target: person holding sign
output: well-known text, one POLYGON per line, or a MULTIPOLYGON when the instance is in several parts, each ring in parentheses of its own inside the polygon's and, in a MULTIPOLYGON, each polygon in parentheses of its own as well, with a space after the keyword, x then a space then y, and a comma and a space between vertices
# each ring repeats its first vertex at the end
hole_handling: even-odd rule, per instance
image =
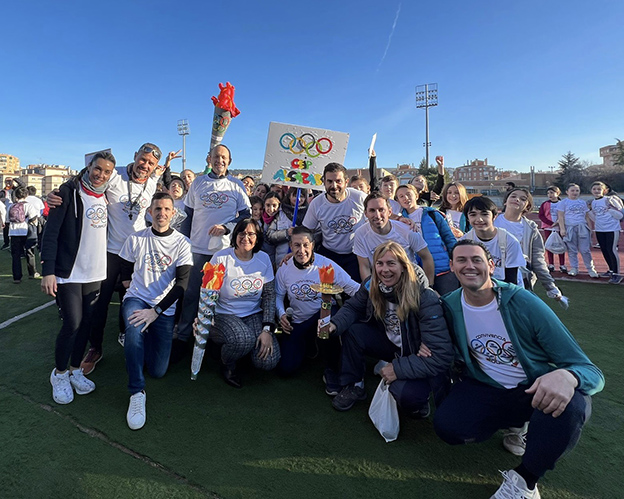
POLYGON ((318 253, 329 258, 339 264, 356 282, 361 282, 357 257, 353 253, 353 240, 355 232, 364 222, 364 200, 366 196, 363 192, 347 187, 347 169, 339 163, 332 162, 325 166, 322 177, 326 194, 315 197, 311 202, 302 224, 313 231, 320 230, 322 237, 322 245, 319 249, 318 253))

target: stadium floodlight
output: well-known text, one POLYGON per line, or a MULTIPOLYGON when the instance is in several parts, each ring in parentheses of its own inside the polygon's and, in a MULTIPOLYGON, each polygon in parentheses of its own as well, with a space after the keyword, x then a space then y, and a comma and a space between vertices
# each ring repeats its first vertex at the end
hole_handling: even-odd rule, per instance
POLYGON ((190 134, 190 130, 188 120, 184 119, 180 119, 182 120, 178 120, 177 125, 178 134, 183 137, 183 146, 182 167, 183 172, 186 168, 186 136, 190 134))
POLYGON ((416 87, 416 108, 425 108, 426 114, 426 142, 422 145, 426 147, 426 165, 428 169, 430 165, 429 160, 429 148, 431 144, 429 140, 429 107, 433 107, 438 105, 438 87, 437 83, 429 83, 431 84, 420 85, 416 87))

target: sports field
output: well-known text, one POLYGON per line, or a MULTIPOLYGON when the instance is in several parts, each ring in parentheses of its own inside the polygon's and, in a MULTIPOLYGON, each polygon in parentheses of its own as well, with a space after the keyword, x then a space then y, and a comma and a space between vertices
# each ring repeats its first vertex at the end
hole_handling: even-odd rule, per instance
MULTIPOLYGON (((386 444, 367 418, 368 403, 361 403, 345 414, 334 411, 323 389, 321 364, 310 362, 299 376, 288 380, 253 370, 243 374, 244 388, 236 391, 219 379, 217 362, 207 358, 197 381, 190 381, 189 362, 175 364, 162 380, 147 379, 147 424, 139 431, 128 430, 125 417, 129 397, 122 348, 116 343, 118 306, 112 306, 104 348, 104 357, 90 377, 97 385, 96 391, 62 407, 53 402, 48 378, 53 367, 54 340, 61 324, 54 304, 7 325, 8 320, 51 301, 39 291, 40 281, 25 279, 19 286, 12 283, 9 252, 1 251, 0 262, 0 498, 179 498, 194 497, 249 498, 488 498, 502 481, 497 471, 516 467, 518 459, 502 449, 500 436, 473 446, 450 447, 436 438, 430 420, 419 421, 402 419, 399 440, 386 444)), ((542 498, 624 498, 624 394, 623 357, 624 287, 593 283, 562 282, 561 289, 572 300, 570 311, 555 310, 594 362, 605 372, 606 389, 594 398, 594 412, 577 448, 540 482, 542 498)), ((371 373, 366 381, 370 400, 378 381, 371 373)))

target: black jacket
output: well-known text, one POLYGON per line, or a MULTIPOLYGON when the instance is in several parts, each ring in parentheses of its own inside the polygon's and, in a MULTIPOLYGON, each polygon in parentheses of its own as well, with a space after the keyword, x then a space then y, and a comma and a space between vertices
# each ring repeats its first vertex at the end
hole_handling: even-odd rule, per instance
POLYGON ((74 265, 79 246, 81 234, 84 208, 79 193, 79 181, 76 176, 59 187, 59 195, 62 199, 62 205, 50 209, 42 240, 41 255, 43 276, 52 275, 63 278, 68 278, 74 265))
MULTIPOLYGON (((418 310, 411 311, 407 321, 401 323, 402 349, 402 356, 393 360, 392 364, 398 379, 408 379, 429 378, 443 373, 449 369, 453 360, 454 353, 450 334, 444 316, 439 296, 435 291, 421 284, 420 306, 418 310), (416 356, 422 342, 432 351, 432 357, 422 357, 416 356)), ((331 322, 336 325, 336 334, 342 334, 352 324, 358 321, 371 323, 385 333, 385 327, 383 323, 375 318, 372 303, 369 298, 370 276, 361 286, 355 296, 345 302, 344 306, 332 317, 331 322)))

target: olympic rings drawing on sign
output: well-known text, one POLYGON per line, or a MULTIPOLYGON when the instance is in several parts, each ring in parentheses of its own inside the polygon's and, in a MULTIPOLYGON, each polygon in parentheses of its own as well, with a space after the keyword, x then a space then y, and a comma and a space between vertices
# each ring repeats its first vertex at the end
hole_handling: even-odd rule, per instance
POLYGON ((280 137, 279 142, 280 146, 284 149, 290 150, 294 154, 298 155, 305 152, 309 157, 314 158, 327 154, 333 149, 333 144, 330 138, 324 137, 317 140, 311 133, 305 133, 298 137, 288 131, 280 137), (327 143, 326 149, 320 146, 323 140, 327 143), (289 137, 291 139, 287 143, 283 142, 285 137, 289 137), (314 147, 316 154, 309 150, 314 147))

